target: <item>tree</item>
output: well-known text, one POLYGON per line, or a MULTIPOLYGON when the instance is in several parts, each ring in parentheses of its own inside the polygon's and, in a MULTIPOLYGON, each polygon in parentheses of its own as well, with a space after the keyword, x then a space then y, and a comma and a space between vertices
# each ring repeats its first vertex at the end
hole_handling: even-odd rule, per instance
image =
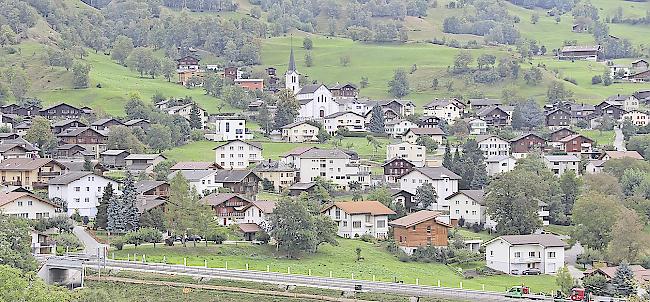
POLYGON ((432 184, 427 182, 421 185, 416 189, 416 193, 414 199, 415 203, 419 209, 426 209, 430 207, 432 203, 437 203, 438 199, 438 196, 432 184))
POLYGON ((620 297, 628 297, 636 293, 636 289, 634 275, 627 262, 622 262, 618 267, 614 276, 611 281, 613 291, 615 296, 620 297))
POLYGON ((438 148, 438 144, 434 139, 429 136, 420 135, 416 140, 416 144, 421 146, 425 146, 427 152, 431 152, 431 153, 435 152, 438 148))
POLYGON ((400 98, 405 96, 409 94, 410 90, 406 72, 402 69, 398 69, 394 71, 393 78, 388 82, 389 92, 395 97, 400 98))
POLYGON ((121 199, 125 231, 135 231, 139 229, 139 220, 140 216, 136 205, 138 192, 137 192, 134 181, 133 176, 130 172, 127 172, 124 181, 124 187, 122 191, 121 199))
POLYGON ((345 67, 348 67, 350 65, 351 61, 351 59, 349 55, 344 55, 339 58, 340 60, 340 64, 345 67))
POLYGON ((611 240, 608 246, 608 260, 614 263, 625 262, 636 262, 641 254, 647 250, 649 237, 644 231, 644 226, 639 215, 635 211, 621 207, 621 211, 619 216, 611 231, 611 240))
POLYGON ((611 240, 612 233, 612 228, 619 216, 621 205, 611 196, 596 192, 587 192, 578 198, 574 206, 573 211, 572 219, 575 225, 574 231, 571 235, 572 238, 577 239, 585 246, 599 250, 602 250, 611 240))
POLYGON ((111 126, 111 130, 108 134, 107 145, 109 149, 120 150, 126 150, 131 153, 141 153, 145 151, 145 146, 133 133, 131 128, 121 125, 117 125, 112 127, 111 126))
POLYGON ((607 279, 603 276, 599 274, 595 274, 593 275, 587 276, 583 278, 583 285, 588 293, 598 296, 605 296, 609 295, 608 284, 607 279))
POLYGON ((602 82, 604 86, 608 86, 612 84, 613 81, 610 73, 608 69, 603 73, 602 77, 602 82))
POLYGON ((167 126, 159 124, 153 124, 147 132, 147 143, 149 147, 160 152, 168 149, 172 147, 171 130, 167 126))
POLYGON ((483 54, 477 58, 477 64, 479 69, 485 69, 493 67, 493 66, 496 62, 496 58, 494 55, 488 54, 483 54))
POLYGON ((314 215, 312 213, 312 227, 315 233, 312 252, 315 253, 317 252, 319 246, 324 243, 327 243, 334 246, 338 245, 336 237, 338 230, 337 224, 328 216, 318 214, 314 215))
MULTIPOLYGON (((45 284, 44 281, 33 273, 26 273, 16 268, 9 265, 0 265, 0 301, 25 301, 29 302, 46 301, 71 301, 71 293, 64 287, 49 285, 45 284)), ((83 291, 89 291, 87 288, 83 291)))
POLYGON ((470 52, 466 51, 460 51, 456 57, 455 56, 454 64, 454 68, 453 66, 454 71, 460 73, 465 72, 469 70, 469 64, 471 64, 473 60, 473 58, 470 52))
POLYGON ((535 67, 534 66, 524 72, 524 78, 527 84, 530 85, 535 86, 539 84, 542 80, 542 73, 540 69, 541 68, 535 67))
POLYGON ((547 97, 550 102, 554 102, 567 101, 571 99, 573 95, 573 92, 565 88, 564 83, 559 81, 552 82, 547 91, 547 97))
POLYGON ((172 78, 174 78, 177 74, 177 64, 175 61, 168 58, 164 58, 160 63, 160 72, 162 76, 169 81, 170 83, 172 78))
POLYGON ((9 83, 9 87, 15 99, 19 101, 24 99, 30 87, 30 80, 27 74, 24 70, 20 69, 11 68, 5 72, 4 79, 9 83))
POLYGON ((160 62, 155 56, 152 49, 143 47, 139 47, 134 49, 129 55, 127 59, 127 64, 129 68, 140 73, 141 78, 146 74, 151 75, 153 79, 159 72, 160 66, 160 62))
MULTIPOLYGON (((0 259, 2 259, 2 264, 6 265, 26 271, 32 271, 37 268, 37 264, 31 253, 31 247, 30 226, 28 220, 8 215, 0 214, 0 259)), ((1 289, 4 282, 0 282, 0 289, 1 289)), ((0 290, 0 296, 2 296, 2 290, 0 290)))
POLYGON ((186 236, 191 233, 193 229, 199 229, 207 227, 205 226, 199 226, 198 223, 205 223, 204 218, 213 216, 210 208, 200 202, 198 194, 194 188, 190 188, 189 182, 183 177, 182 173, 176 173, 170 183, 170 195, 166 205, 165 218, 165 227, 175 236, 181 236, 184 246, 186 243, 186 236))
POLYGON ((531 14, 531 23, 536 25, 539 20, 539 13, 535 12, 535 14, 534 12, 532 16, 531 14))
POLYGON ((369 86, 369 82, 368 77, 362 76, 361 79, 360 84, 361 88, 367 88, 369 86))
POLYGON ((108 183, 103 192, 102 198, 101 198, 97 207, 97 213, 95 219, 95 227, 105 230, 107 229, 108 217, 108 210, 111 199, 114 197, 114 193, 113 188, 111 183, 108 183))
POLYGON ((87 171, 92 172, 94 170, 94 166, 92 162, 87 158, 84 161, 83 167, 83 171, 87 171))
POLYGON ((271 231, 271 235, 277 242, 278 248, 284 250, 289 258, 294 258, 299 252, 308 251, 312 249, 315 236, 314 230, 312 228, 311 215, 305 202, 285 198, 277 202, 273 215, 270 217, 271 231))
POLYGON ((284 126, 294 122, 295 119, 298 115, 299 106, 298 102, 295 97, 294 93, 291 90, 285 89, 279 92, 279 100, 277 105, 278 109, 275 115, 275 128, 280 129, 284 126))
POLYGON ((313 47, 313 42, 310 37, 305 37, 303 40, 303 48, 307 50, 311 50, 313 47))
POLYGON ((562 202, 564 210, 564 214, 567 215, 571 214, 573 206, 581 191, 581 187, 582 183, 580 177, 579 179, 573 171, 566 171, 560 178, 559 183, 562 194, 562 202))
POLYGON ((305 66, 310 67, 314 66, 313 65, 313 60, 311 52, 306 52, 305 55, 305 66))
POLYGON ((165 181, 169 178, 167 178, 171 173, 170 168, 176 164, 176 161, 171 159, 167 159, 155 165, 153 169, 154 175, 154 179, 160 181, 165 181))
POLYGON ((51 130, 51 124, 49 120, 43 117, 38 116, 32 119, 32 123, 30 127, 24 136, 24 138, 35 146, 41 149, 40 153, 42 157, 46 154, 49 154, 56 144, 56 140, 51 130))
POLYGON ((193 103, 191 108, 190 115, 189 124, 192 129, 201 129, 203 128, 203 124, 200 115, 199 106, 195 103, 193 103))
POLYGON ((445 150, 443 158, 443 164, 442 162, 443 167, 444 167, 448 169, 452 169, 453 164, 453 160, 451 152, 451 147, 449 141, 447 141, 445 146, 445 150))
POLYGON ((128 37, 124 36, 118 36, 115 41, 113 47, 111 54, 111 59, 118 61, 121 65, 125 65, 127 59, 130 54, 134 48, 132 39, 128 37))
POLYGON ((72 66, 73 76, 73 84, 74 88, 88 88, 90 79, 89 74, 91 68, 90 64, 77 62, 72 66))
POLYGON ((574 281, 566 265, 565 265, 557 272, 556 279, 556 285, 560 288, 561 292, 566 294, 571 292, 572 289, 574 285, 574 281))
POLYGON ((265 134, 267 135, 272 131, 276 128, 275 127, 271 113, 268 108, 268 107, 265 103, 260 106, 256 120, 257 122, 264 131, 265 134))
POLYGON ((368 130, 373 133, 385 133, 385 121, 383 111, 381 107, 382 106, 377 105, 372 108, 371 113, 371 117, 370 121, 368 125, 368 130))
POLYGON ((638 169, 634 169, 628 167, 620 178, 620 182, 623 192, 626 196, 630 196, 636 192, 638 187, 640 186, 646 177, 647 173, 638 169))
POLYGON ((13 30, 9 25, 5 24, 5 25, 0 26, 0 46, 2 47, 16 43, 15 38, 16 34, 13 30))
POLYGON ((519 130, 531 130, 543 126, 544 122, 544 114, 542 108, 532 99, 523 102, 517 103, 513 111, 512 118, 512 128, 519 130))

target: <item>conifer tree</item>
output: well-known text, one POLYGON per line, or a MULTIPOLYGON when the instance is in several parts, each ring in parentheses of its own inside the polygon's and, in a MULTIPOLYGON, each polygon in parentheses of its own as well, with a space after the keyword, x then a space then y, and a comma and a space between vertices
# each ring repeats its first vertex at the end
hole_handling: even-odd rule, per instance
POLYGON ((375 105, 372 109, 371 114, 371 118, 368 126, 368 130, 373 133, 385 133, 385 121, 383 113, 381 106, 377 105, 375 105))
POLYGON ((112 184, 108 183, 104 190, 102 197, 97 208, 97 212, 95 220, 95 225, 99 228, 104 230, 107 228, 108 218, 108 210, 110 201, 114 194, 112 184))
POLYGON ((106 231, 113 233, 121 234, 125 233, 125 229, 123 216, 122 203, 121 199, 114 195, 110 198, 107 213, 107 224, 106 231))
POLYGON ((617 269, 614 277, 612 280, 612 285, 615 295, 619 297, 628 297, 632 295, 636 292, 635 288, 634 279, 634 274, 626 262, 622 262, 617 269))
POLYGON ((453 158, 451 153, 451 149, 449 141, 447 141, 445 147, 445 151, 443 159, 443 166, 446 168, 451 170, 453 165, 453 158))
POLYGON ((136 231, 139 227, 139 221, 140 217, 139 212, 136 206, 137 191, 136 190, 132 173, 127 172, 127 176, 124 182, 124 188, 122 194, 122 199, 123 213, 124 223, 126 231, 136 231))
POLYGON ((191 109, 190 114, 190 118, 189 123, 191 128, 194 129, 201 129, 202 127, 201 119, 199 115, 200 115, 200 112, 198 107, 196 103, 193 103, 191 109))

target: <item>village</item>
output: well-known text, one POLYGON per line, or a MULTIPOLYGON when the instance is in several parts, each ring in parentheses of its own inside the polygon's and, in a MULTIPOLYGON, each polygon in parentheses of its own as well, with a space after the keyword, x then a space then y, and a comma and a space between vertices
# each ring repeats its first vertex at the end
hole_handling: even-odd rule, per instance
MULTIPOLYGON (((277 78, 276 68, 266 68, 266 79, 245 78, 238 67, 201 66, 200 59, 191 53, 177 60, 178 85, 201 88, 210 73, 250 93, 258 91, 278 95, 280 100, 270 104, 267 97, 251 102, 243 112, 211 114, 188 99, 158 99, 146 107, 136 98, 127 112, 128 119, 98 114, 90 107, 76 107, 64 102, 51 106, 9 104, 1 107, 0 163, 3 191, 0 195, 0 212, 33 221, 31 251, 37 255, 57 254, 97 246, 97 254, 112 259, 135 260, 139 245, 162 243, 170 247, 188 242, 256 244, 274 244, 290 258, 315 252, 321 244, 331 244, 335 250, 338 241, 373 242, 401 261, 441 263, 460 267, 465 263, 473 263, 472 269, 459 269, 462 277, 483 276, 488 284, 492 275, 516 276, 499 285, 509 288, 508 297, 523 297, 550 288, 541 279, 545 274, 563 282, 560 295, 579 295, 579 283, 597 296, 644 293, 650 274, 638 241, 647 241, 646 235, 634 228, 643 220, 636 211, 644 206, 642 199, 630 206, 608 205, 612 198, 644 198, 648 167, 645 158, 648 144, 633 137, 648 133, 650 90, 641 89, 630 95, 613 95, 594 105, 560 101, 541 106, 532 101, 510 103, 497 99, 434 99, 421 108, 407 99, 372 100, 359 97, 359 87, 351 83, 306 83, 298 69, 292 48, 283 78, 277 78), (213 141, 208 161, 173 161, 155 144, 164 137, 185 141, 191 134, 192 140, 213 141), (268 159, 264 156, 267 143, 298 145, 287 152, 268 159), (353 137, 374 149, 370 158, 340 142, 353 137), (628 214, 627 220, 614 215, 604 225, 588 225, 594 216, 612 212, 628 214), (588 134, 614 132, 614 140, 603 143, 588 134), (621 286, 618 276, 627 272, 635 277, 621 286), (58 234, 73 230, 78 240, 58 234), (141 147, 130 139, 145 141, 151 148, 141 147), (273 122, 275 127, 249 128, 273 122), (530 276, 524 285, 515 277, 530 276), (623 254, 610 249, 631 249, 623 254), (72 217, 74 224, 60 217, 72 217)), ((648 81, 648 62, 639 59, 630 66, 609 65, 614 80, 641 82, 648 81)), ((566 47, 557 53, 560 60, 597 60, 598 47, 566 47)), ((356 247, 357 261, 362 261, 362 250, 356 247)))

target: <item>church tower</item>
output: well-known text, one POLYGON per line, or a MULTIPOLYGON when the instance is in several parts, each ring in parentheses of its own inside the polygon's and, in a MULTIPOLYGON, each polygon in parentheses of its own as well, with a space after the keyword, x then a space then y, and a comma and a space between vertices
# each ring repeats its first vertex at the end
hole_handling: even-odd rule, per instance
POLYGON ((296 66, 294 56, 293 47, 291 47, 288 69, 285 75, 285 88, 290 90, 297 94, 300 89, 299 76, 298 71, 297 73, 296 66))

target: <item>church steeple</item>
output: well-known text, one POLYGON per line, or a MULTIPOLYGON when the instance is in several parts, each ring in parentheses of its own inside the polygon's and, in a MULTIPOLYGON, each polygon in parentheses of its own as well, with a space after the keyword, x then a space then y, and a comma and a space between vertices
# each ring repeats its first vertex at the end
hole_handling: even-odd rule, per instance
POLYGON ((296 71, 296 66, 295 62, 294 55, 293 47, 291 47, 289 62, 288 68, 288 72, 296 71))
POLYGON ((291 40, 291 46, 289 62, 287 71, 285 74, 285 88, 290 90, 297 94, 300 90, 300 85, 299 74, 296 67, 293 48, 292 39, 291 40))

